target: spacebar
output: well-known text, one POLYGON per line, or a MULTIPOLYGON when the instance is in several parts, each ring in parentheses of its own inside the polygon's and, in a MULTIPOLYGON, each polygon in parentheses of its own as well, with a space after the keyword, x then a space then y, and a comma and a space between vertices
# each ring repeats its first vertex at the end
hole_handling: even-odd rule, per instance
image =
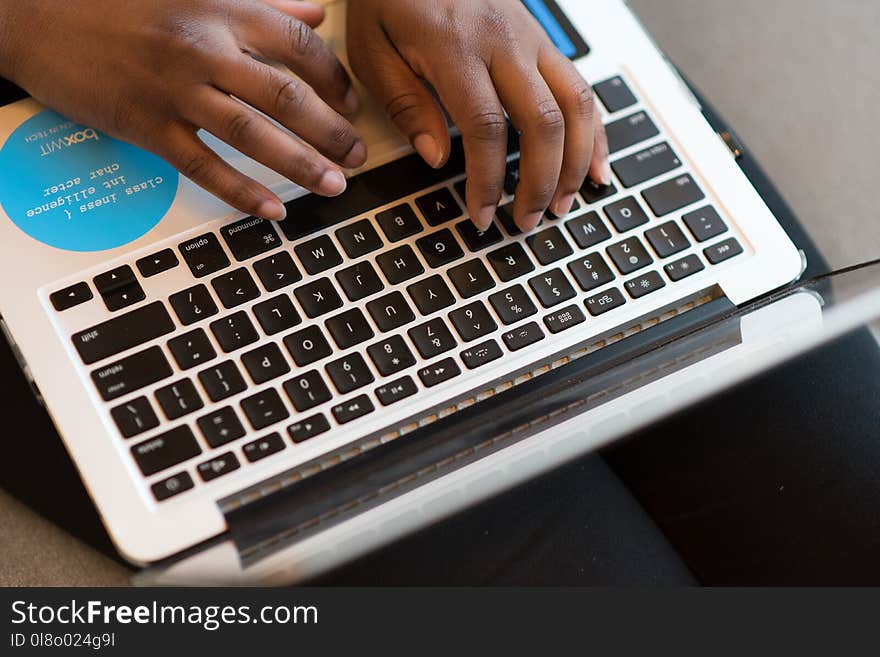
POLYGON ((85 364, 91 364, 174 331, 174 324, 162 302, 157 301, 72 335, 73 343, 85 364))

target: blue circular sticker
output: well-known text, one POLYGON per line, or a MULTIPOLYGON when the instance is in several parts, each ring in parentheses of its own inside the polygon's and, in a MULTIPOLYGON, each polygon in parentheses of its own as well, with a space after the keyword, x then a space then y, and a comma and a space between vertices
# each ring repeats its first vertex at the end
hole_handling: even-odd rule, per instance
POLYGON ((50 246, 73 251, 100 251, 124 245, 144 235, 160 221, 172 204, 178 188, 178 172, 157 156, 66 119, 53 111, 45 110, 30 118, 15 130, 0 150, 0 204, 7 215, 20 229, 33 238, 50 246))

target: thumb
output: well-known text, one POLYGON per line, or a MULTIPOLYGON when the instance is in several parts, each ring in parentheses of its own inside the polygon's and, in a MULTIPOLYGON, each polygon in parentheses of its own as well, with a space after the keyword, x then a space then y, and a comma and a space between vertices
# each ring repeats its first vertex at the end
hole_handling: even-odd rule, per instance
POLYGON ((325 15, 324 7, 314 3, 301 0, 264 0, 265 3, 292 17, 302 21, 310 27, 315 28, 323 22, 325 15))

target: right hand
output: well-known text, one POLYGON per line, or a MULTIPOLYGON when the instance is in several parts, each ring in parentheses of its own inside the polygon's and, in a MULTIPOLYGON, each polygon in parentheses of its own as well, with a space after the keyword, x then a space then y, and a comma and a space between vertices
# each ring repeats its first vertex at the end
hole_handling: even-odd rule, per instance
POLYGON ((276 194, 230 166, 200 140, 196 132, 202 128, 247 155, 315 193, 333 197, 347 186, 340 167, 357 168, 366 162, 366 148, 345 116, 357 110, 358 100, 347 73, 333 53, 311 29, 324 18, 322 8, 295 0, 31 0, 0 5, 0 73, 28 91, 35 99, 72 119, 158 154, 199 185, 244 213, 275 220, 283 219, 286 211, 276 194), (298 74, 300 80, 257 60, 254 55, 282 63, 298 74), (255 110, 261 111, 300 137, 306 144, 278 128, 255 110))

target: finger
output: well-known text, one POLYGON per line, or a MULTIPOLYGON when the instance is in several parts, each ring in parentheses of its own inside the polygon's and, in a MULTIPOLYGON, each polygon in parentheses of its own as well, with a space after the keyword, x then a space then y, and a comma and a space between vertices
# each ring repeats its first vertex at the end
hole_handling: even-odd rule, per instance
POLYGON ((358 98, 348 74, 336 56, 323 40, 305 23, 260 2, 244 4, 240 21, 235 25, 235 31, 243 46, 248 50, 285 65, 297 74, 337 111, 343 114, 352 114, 358 109, 358 98))
POLYGON ((286 14, 302 21, 312 28, 318 27, 323 21, 325 17, 325 10, 321 5, 301 0, 263 0, 268 4, 280 11, 286 14))
POLYGON ((530 231, 541 221, 558 186, 562 167, 565 142, 565 117, 549 87, 534 65, 528 64, 524 58, 499 58, 493 64, 491 75, 499 95, 515 126, 520 132, 520 181, 516 191, 514 206, 515 222, 522 231, 530 231))
POLYGON ((318 194, 326 196, 336 196, 344 191, 346 182, 342 172, 327 159, 298 140, 290 136, 246 105, 211 87, 200 87, 188 100, 188 108, 183 115, 188 122, 206 130, 242 153, 276 171, 290 180, 318 194))
MULTIPOLYGON (((448 158, 451 148, 446 120, 435 99, 389 41, 381 29, 371 35, 372 44, 369 57, 354 57, 352 61, 357 75, 383 106, 387 115, 397 128, 408 140, 428 165, 437 168, 443 166, 448 158)), ((363 52, 361 43, 352 43, 351 52, 363 52)))
POLYGON ((599 112, 594 110, 593 120, 594 124, 594 144, 593 155, 589 169, 589 174, 592 180, 597 183, 603 185, 611 185, 611 170, 609 158, 609 146, 606 131, 599 112))
POLYGON ((240 99, 274 119, 335 162, 347 168, 357 168, 365 163, 367 156, 366 147, 349 121, 332 109, 303 81, 242 54, 231 61, 221 61, 211 75, 217 88, 240 99))
POLYGON ((173 125, 170 129, 165 131, 166 139, 156 150, 157 154, 162 157, 189 179, 209 192, 238 210, 247 214, 271 220, 283 220, 286 216, 286 210, 278 197, 262 185, 233 168, 202 142, 195 133, 195 129, 181 125, 173 125))
POLYGON ((539 69, 564 116, 564 143, 562 163, 557 186, 548 208, 556 217, 562 217, 571 211, 575 195, 583 183, 594 156, 595 109, 592 88, 584 80, 572 64, 555 50, 546 49, 539 57, 539 69))

